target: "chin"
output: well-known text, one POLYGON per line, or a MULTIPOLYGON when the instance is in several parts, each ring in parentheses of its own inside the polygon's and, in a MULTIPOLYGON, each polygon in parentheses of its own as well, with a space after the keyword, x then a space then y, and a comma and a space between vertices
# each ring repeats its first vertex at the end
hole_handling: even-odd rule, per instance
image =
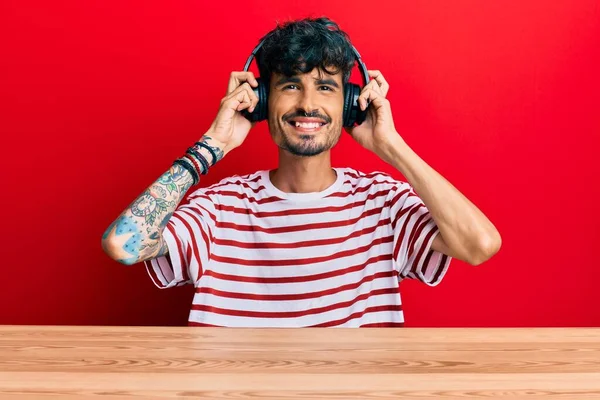
POLYGON ((309 157, 318 155, 333 148, 339 140, 341 135, 341 129, 334 138, 330 137, 333 133, 331 124, 326 124, 319 129, 313 132, 302 132, 296 129, 286 122, 283 125, 277 124, 277 132, 271 131, 271 123, 269 126, 272 138, 280 149, 282 149, 294 155, 302 157, 309 157))
POLYGON ((316 148, 306 147, 302 148, 292 147, 288 147, 284 149, 296 156, 305 157, 310 157, 318 155, 329 149, 321 148, 322 147, 316 148))
POLYGON ((320 143, 310 136, 308 138, 298 137, 289 137, 286 135, 282 135, 277 143, 278 147, 289 152, 290 153, 297 156, 308 157, 317 155, 330 149, 325 143, 320 143))

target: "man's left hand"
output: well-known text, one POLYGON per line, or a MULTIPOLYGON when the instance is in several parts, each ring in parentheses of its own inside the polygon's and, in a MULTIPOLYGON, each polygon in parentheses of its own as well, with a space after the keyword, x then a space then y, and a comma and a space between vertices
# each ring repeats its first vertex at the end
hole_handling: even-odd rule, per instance
POLYGON ((379 70, 369 70, 368 73, 371 80, 361 91, 358 102, 363 111, 370 100, 366 118, 361 124, 352 128, 344 128, 360 145, 376 154, 385 161, 389 161, 387 156, 388 150, 397 140, 401 139, 395 128, 391 110, 390 102, 386 98, 389 89, 389 85, 379 70))

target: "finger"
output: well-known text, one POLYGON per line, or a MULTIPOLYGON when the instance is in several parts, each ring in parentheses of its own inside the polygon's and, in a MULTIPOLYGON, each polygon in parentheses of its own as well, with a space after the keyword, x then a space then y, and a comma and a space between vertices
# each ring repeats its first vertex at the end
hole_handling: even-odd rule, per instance
POLYGON ((361 110, 365 110, 370 103, 374 105, 377 109, 387 101, 381 94, 370 88, 368 88, 360 95, 358 100, 361 110))
POLYGON ((376 95, 370 98, 370 102, 371 106, 372 107, 376 110, 381 109, 379 108, 385 107, 389 108, 389 100, 380 95, 376 95))
POLYGON ((371 90, 375 90, 375 91, 383 96, 383 93, 379 84, 376 80, 372 80, 364 87, 366 88, 370 88, 371 90))
POLYGON ((247 82, 243 84, 242 83, 241 88, 246 91, 251 102, 251 105, 248 110, 249 112, 253 112, 255 108, 258 103, 259 99, 255 92, 253 90, 251 86, 250 86, 247 82))
POLYGON ((368 106, 371 93, 375 93, 371 86, 366 86, 362 91, 360 95, 359 96, 358 101, 360 108, 360 109, 364 111, 368 106))
POLYGON ((250 105, 248 108, 249 112, 253 111, 258 102, 258 96, 254 92, 251 87, 246 81, 244 83, 237 87, 234 92, 230 94, 230 97, 234 97, 237 98, 238 93, 245 93, 246 97, 244 98, 249 100, 250 105))
POLYGON ((250 85, 246 82, 245 82, 237 88, 236 89, 232 94, 232 95, 240 91, 246 92, 251 104, 249 108, 248 109, 249 112, 253 112, 255 108, 258 103, 259 99, 255 92, 252 89, 250 85))
POLYGON ((375 110, 379 110, 381 108, 385 108, 390 109, 390 102, 386 98, 379 94, 371 91, 368 100, 370 103, 370 107, 375 110))
POLYGON ((236 95, 236 100, 240 101, 240 102, 236 109, 237 111, 241 111, 245 109, 247 109, 251 107, 252 103, 248 94, 247 91, 243 90, 236 95))
POLYGON ((389 85, 382 73, 378 70, 370 70, 368 71, 369 77, 370 77, 374 79, 378 84, 380 87, 384 97, 386 97, 389 90, 389 85))
POLYGON ((251 102, 247 91, 242 88, 238 88, 232 93, 224 98, 222 103, 224 107, 238 111, 245 109, 251 106, 251 102))
POLYGON ((375 80, 371 80, 361 91, 361 95, 359 97, 359 101, 358 103, 362 111, 363 110, 367 108, 369 104, 368 102, 363 99, 367 98, 366 92, 369 91, 374 91, 381 95, 381 96, 385 97, 383 94, 379 85, 375 80))
POLYGON ((366 93, 368 90, 368 89, 365 85, 365 88, 363 88, 357 100, 360 110, 364 110, 364 107, 363 102, 366 95, 366 93))
POLYGON ((229 81, 227 94, 231 93, 244 82, 248 82, 252 87, 258 87, 258 82, 255 77, 253 73, 249 71, 235 71, 231 73, 229 81))

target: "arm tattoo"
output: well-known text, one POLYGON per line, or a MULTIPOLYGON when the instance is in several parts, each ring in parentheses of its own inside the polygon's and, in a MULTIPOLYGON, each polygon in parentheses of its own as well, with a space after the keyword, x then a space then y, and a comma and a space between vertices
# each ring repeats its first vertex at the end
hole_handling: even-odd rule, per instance
POLYGON ((129 216, 121 215, 118 219, 111 224, 103 237, 105 240, 108 236, 112 236, 113 240, 116 244, 116 250, 112 255, 113 258, 124 264, 130 265, 136 262, 139 258, 140 246, 143 237, 136 221, 129 216))
POLYGON ((162 256, 167 254, 168 252, 168 247, 166 242, 163 238, 162 242, 162 246, 161 246, 157 255, 158 256, 162 256))
POLYGON ((103 235, 103 242, 110 238, 112 244, 111 257, 124 264, 129 265, 168 253, 168 248, 162 237, 162 233, 177 207, 184 198, 186 193, 193 183, 193 179, 190 173, 184 168, 175 164, 143 192, 109 227, 103 235))
POLYGON ((219 161, 224 157, 224 152, 219 147, 213 146, 208 142, 212 140, 211 136, 204 135, 201 140, 201 142, 205 144, 212 149, 217 157, 213 164, 217 164, 215 163, 219 161))

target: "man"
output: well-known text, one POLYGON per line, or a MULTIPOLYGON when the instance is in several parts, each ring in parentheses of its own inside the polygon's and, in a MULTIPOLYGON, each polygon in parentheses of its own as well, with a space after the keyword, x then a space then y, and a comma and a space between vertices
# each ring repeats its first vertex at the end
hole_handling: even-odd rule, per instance
POLYGON ((408 277, 432 286, 438 284, 454 257, 475 266, 491 258, 500 248, 501 238, 494 226, 470 201, 412 151, 395 129, 390 104, 386 97, 389 86, 380 71, 368 71, 371 80, 362 90, 358 102, 368 115, 362 124, 346 129, 357 142, 400 171, 409 182, 400 182, 383 173, 366 174, 350 168, 331 168, 330 153, 342 134, 343 90, 355 61, 348 38, 330 19, 322 18, 289 22, 269 32, 256 56, 261 76, 268 88, 268 124, 271 136, 279 149, 279 165, 275 170, 228 178, 213 186, 196 190, 180 205, 189 188, 210 168, 242 143, 253 125, 241 112, 253 113, 259 99, 253 90, 259 84, 251 72, 232 72, 228 91, 210 128, 194 146, 129 206, 106 231, 101 242, 108 256, 126 265, 144 261, 153 280, 161 288, 191 283, 197 287, 189 317, 189 325, 242 327, 371 326, 401 326, 404 321, 398 284, 408 277))

